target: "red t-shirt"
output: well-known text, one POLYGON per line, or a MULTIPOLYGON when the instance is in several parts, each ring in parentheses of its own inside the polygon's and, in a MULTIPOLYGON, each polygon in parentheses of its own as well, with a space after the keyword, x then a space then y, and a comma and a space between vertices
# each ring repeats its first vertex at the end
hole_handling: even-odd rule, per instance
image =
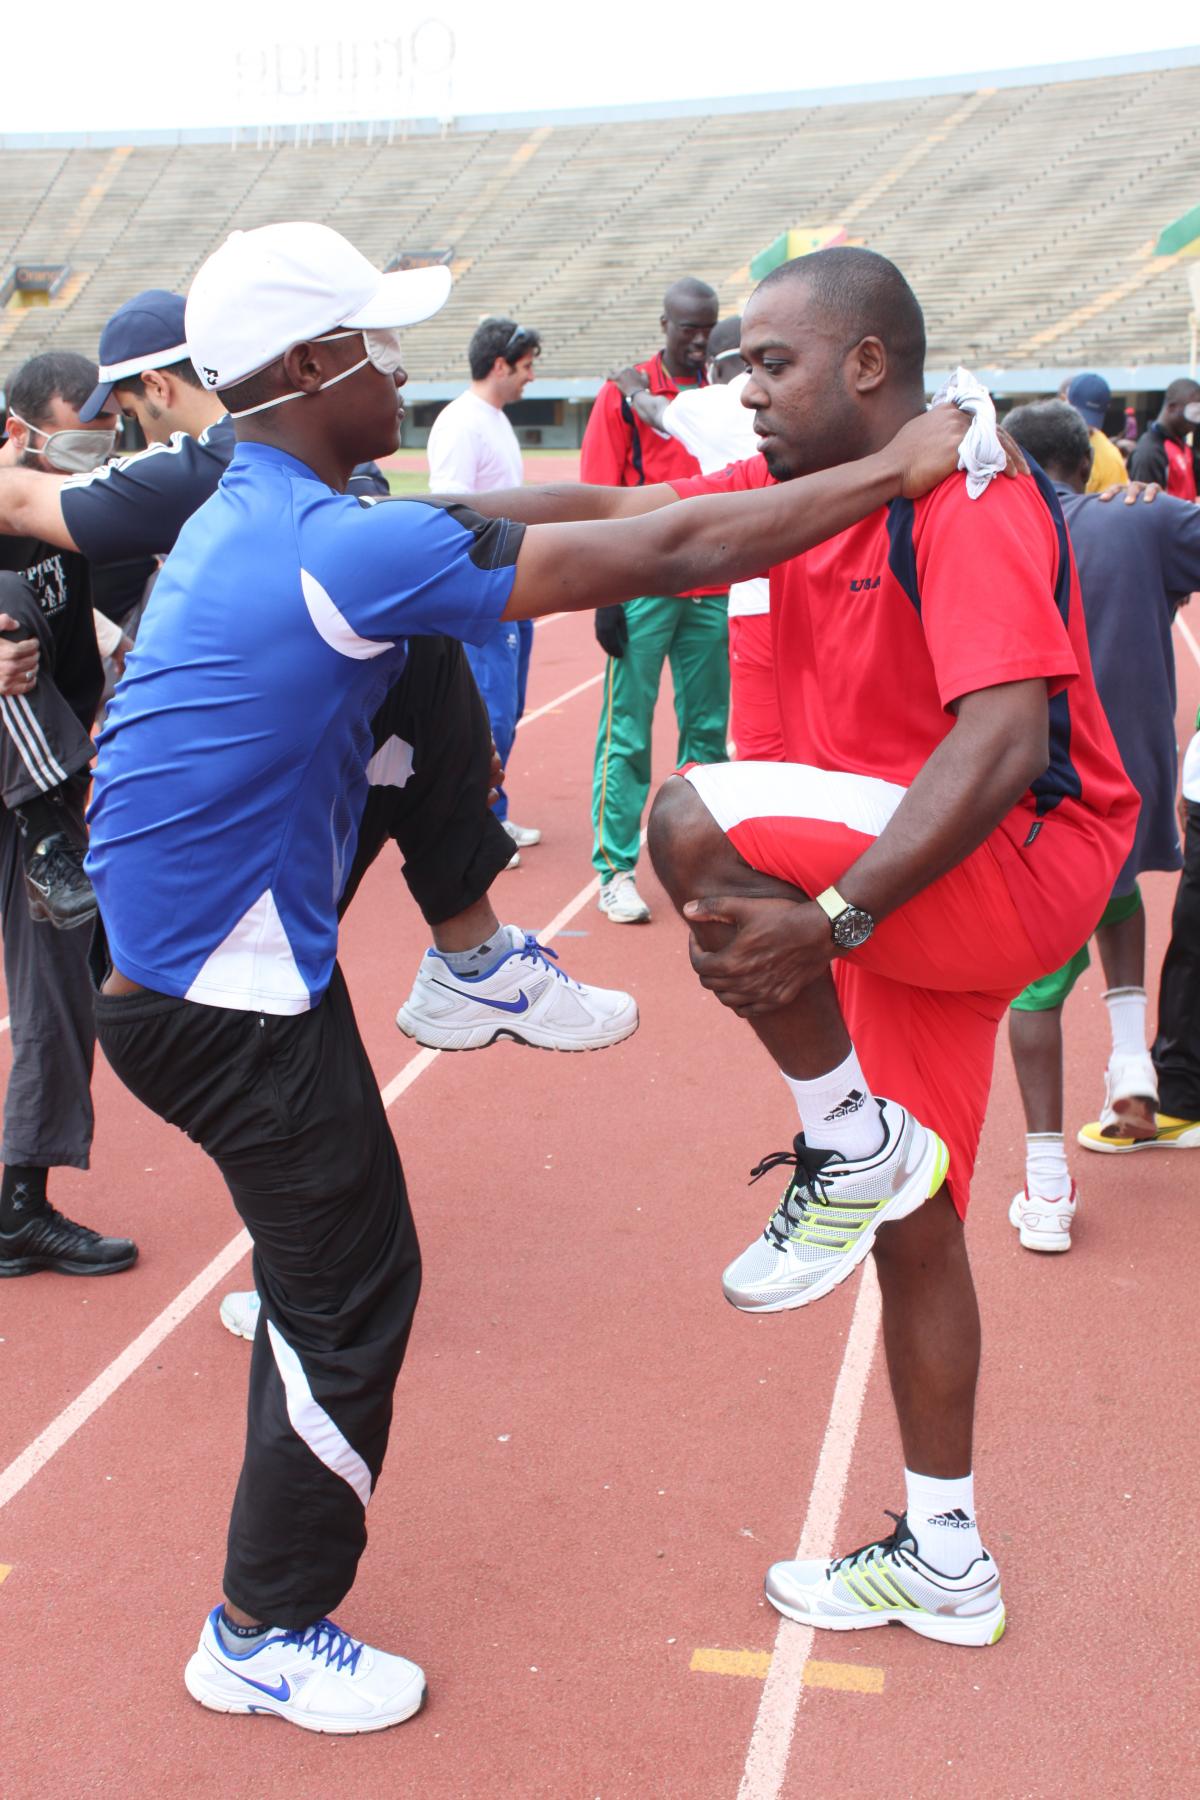
MULTIPOLYGON (((1109 888, 1128 852, 1139 802, 1121 763, 1094 685, 1074 559, 1058 502, 1044 477, 994 480, 977 500, 968 499, 964 476, 956 473, 916 502, 901 499, 769 573, 778 698, 786 759, 909 784, 954 724, 951 702, 988 686, 1039 677, 1048 681, 1050 765, 989 838, 1036 949, 1059 962, 1065 930, 1085 942, 1109 888), (1076 928, 1075 898, 1094 915, 1076 928)), ((766 486, 772 481, 761 456, 714 475, 671 482, 682 497, 766 486)))
MULTIPOLYGON (((580 477, 585 483, 608 486, 652 485, 698 474, 700 465, 676 438, 661 434, 639 418, 614 382, 607 381, 598 394, 586 427, 580 452, 580 477)), ((651 392, 673 398, 682 390, 666 368, 662 351, 647 361, 636 365, 647 376, 651 392)), ((726 592, 716 588, 688 589, 688 597, 726 592)))

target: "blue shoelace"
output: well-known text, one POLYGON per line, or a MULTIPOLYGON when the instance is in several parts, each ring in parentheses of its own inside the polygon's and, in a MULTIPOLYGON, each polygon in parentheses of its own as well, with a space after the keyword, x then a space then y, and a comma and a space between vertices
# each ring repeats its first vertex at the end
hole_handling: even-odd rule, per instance
POLYGON ((541 945, 533 933, 525 933, 524 944, 519 954, 521 960, 528 960, 536 965, 542 963, 560 979, 569 983, 572 979, 557 965, 558 955, 553 950, 541 945))
POLYGON ((300 1651, 307 1650, 314 1660, 323 1659, 329 1667, 339 1670, 348 1669, 351 1674, 355 1673, 363 1645, 361 1641, 357 1641, 327 1618, 306 1629, 286 1632, 283 1640, 300 1651))

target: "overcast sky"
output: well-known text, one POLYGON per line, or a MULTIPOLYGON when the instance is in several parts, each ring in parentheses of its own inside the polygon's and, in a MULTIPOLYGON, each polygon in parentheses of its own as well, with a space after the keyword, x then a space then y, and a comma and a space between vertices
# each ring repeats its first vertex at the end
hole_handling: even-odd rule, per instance
POLYGON ((1181 47, 1200 38, 1195 4, 1164 0, 1150 8, 1048 7, 1043 0, 900 4, 895 0, 860 0, 848 7, 762 0, 743 11, 731 4, 607 1, 597 6, 535 0, 392 0, 341 9, 307 0, 206 0, 176 7, 159 0, 121 0, 119 7, 22 5, 3 0, 5 85, 2 129, 8 132, 148 128, 485 113, 783 91, 1005 69, 1181 47))

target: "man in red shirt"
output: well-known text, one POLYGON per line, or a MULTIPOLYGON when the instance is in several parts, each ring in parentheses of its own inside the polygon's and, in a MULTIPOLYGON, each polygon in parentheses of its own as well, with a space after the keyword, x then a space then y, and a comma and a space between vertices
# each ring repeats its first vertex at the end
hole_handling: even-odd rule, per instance
MULTIPOLYGON (((692 929, 692 960, 703 984, 751 1024, 794 1096, 803 1126, 791 1152, 765 1158, 754 1175, 786 1163, 794 1172, 764 1234, 725 1271, 726 1298, 747 1312, 788 1310, 821 1298, 873 1250, 881 1287, 885 1346, 906 1459, 907 1511, 887 1538, 837 1562, 781 1562, 768 1572, 767 1595, 781 1612, 810 1624, 845 1629, 897 1620, 926 1636, 969 1645, 996 1642, 1005 1625, 998 1573, 976 1529, 971 1471, 979 1321, 962 1226, 990 1081, 997 1024, 1020 984, 1057 966, 1095 925, 1131 841, 1137 806, 1095 691, 1070 544, 1054 491, 1041 475, 993 482, 973 501, 959 473, 916 502, 896 501, 770 573, 778 701, 787 762, 696 766, 663 787, 650 818, 650 846, 656 869, 692 929)), ((681 497, 766 486, 872 453, 924 407, 922 312, 898 269, 870 251, 839 247, 784 265, 762 283, 745 310, 741 345, 763 454, 717 475, 671 482, 681 497)))
MULTIPOLYGON (((679 596, 647 595, 599 610, 595 632, 608 657, 595 755, 593 797, 593 863, 602 880, 598 907, 615 924, 648 921, 650 910, 637 890, 634 875, 651 775, 651 730, 664 658, 671 662, 678 727, 678 764, 724 757, 729 703, 726 589, 707 587, 679 596)), ((700 465, 678 441, 639 419, 616 383, 610 379, 600 391, 587 424, 581 451, 581 480, 608 487, 643 488, 699 473, 700 465)), ((667 289, 662 318, 664 347, 639 367, 652 393, 672 399, 683 389, 705 384, 708 337, 718 318, 717 294, 704 282, 684 277, 667 289)))

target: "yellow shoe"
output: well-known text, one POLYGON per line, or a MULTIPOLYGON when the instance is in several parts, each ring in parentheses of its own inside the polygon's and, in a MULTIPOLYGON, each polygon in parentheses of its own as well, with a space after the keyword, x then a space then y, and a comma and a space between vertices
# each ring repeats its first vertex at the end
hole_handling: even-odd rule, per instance
POLYGON ((1200 1148, 1200 1120, 1188 1120, 1155 1113, 1155 1135, 1143 1138, 1106 1135, 1100 1120, 1084 1125, 1077 1134, 1077 1140, 1083 1148, 1104 1153, 1123 1153, 1154 1148, 1200 1148))

